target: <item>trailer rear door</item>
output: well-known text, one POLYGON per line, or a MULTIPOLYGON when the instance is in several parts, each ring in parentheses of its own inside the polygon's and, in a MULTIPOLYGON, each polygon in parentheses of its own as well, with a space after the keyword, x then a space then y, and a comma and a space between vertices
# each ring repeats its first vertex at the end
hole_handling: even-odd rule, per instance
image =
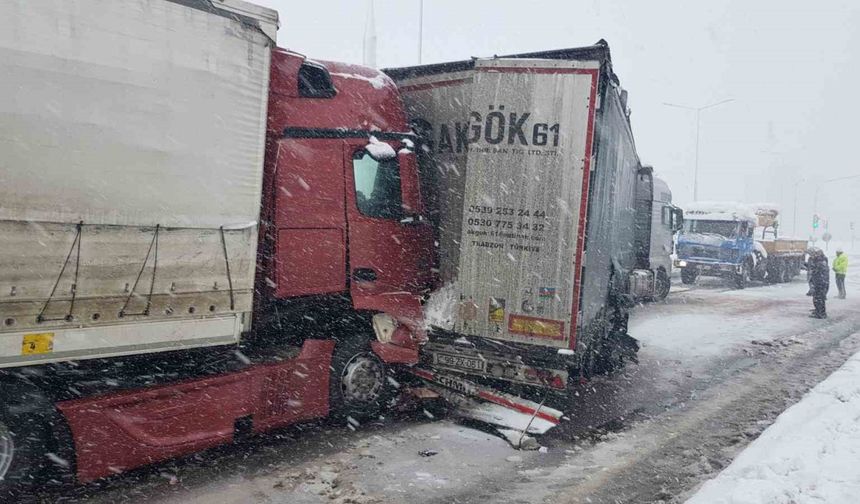
POLYGON ((463 334, 559 348, 572 348, 575 341, 581 269, 592 150, 599 62, 522 59, 490 59, 476 61, 472 84, 468 146, 458 278, 454 285, 461 301, 454 329, 463 334))

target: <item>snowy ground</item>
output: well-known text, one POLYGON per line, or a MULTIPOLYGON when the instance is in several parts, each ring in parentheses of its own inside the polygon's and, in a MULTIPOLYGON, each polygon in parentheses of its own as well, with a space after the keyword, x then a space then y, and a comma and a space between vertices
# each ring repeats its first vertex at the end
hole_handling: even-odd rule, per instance
POLYGON ((808 503, 851 504, 856 502, 860 491, 860 474, 857 464, 860 459, 860 352, 823 382, 818 385, 799 402, 783 412, 771 426, 714 479, 707 482, 687 503, 692 504, 747 504, 808 503))
POLYGON ((828 301, 829 320, 808 319, 811 302, 803 279, 772 286, 756 285, 742 291, 732 290, 719 279, 703 279, 691 289, 677 285, 665 302, 637 307, 629 331, 643 343, 639 363, 617 376, 593 381, 581 389, 569 408, 571 419, 539 440, 548 450, 517 453, 498 437, 450 418, 432 421, 422 415, 396 417, 353 431, 341 425, 316 424, 288 430, 244 445, 227 447, 82 487, 44 490, 37 498, 45 502, 145 503, 262 503, 533 502, 683 502, 704 481, 715 476, 786 409, 860 350, 860 255, 853 255, 848 285, 849 299, 828 301))

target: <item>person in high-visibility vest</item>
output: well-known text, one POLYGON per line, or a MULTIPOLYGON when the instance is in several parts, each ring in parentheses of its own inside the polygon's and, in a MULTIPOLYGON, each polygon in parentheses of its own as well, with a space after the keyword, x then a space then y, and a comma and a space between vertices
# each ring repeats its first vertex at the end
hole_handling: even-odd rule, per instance
POLYGON ((835 273, 837 287, 839 292, 838 296, 841 300, 846 298, 845 281, 848 265, 848 260, 843 250, 840 247, 836 252, 836 257, 833 261, 832 268, 835 273))

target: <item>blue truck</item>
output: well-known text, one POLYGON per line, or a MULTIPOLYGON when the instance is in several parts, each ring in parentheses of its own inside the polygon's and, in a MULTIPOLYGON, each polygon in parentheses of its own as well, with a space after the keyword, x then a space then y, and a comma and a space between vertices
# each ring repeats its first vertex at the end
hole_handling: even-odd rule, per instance
POLYGON ((807 241, 779 237, 779 210, 773 205, 747 205, 725 202, 701 202, 692 204, 685 209, 684 224, 677 241, 675 266, 681 269, 681 279, 684 284, 693 284, 699 276, 714 276, 728 278, 734 287, 744 289, 750 281, 762 281, 768 283, 789 282, 800 273, 807 241))

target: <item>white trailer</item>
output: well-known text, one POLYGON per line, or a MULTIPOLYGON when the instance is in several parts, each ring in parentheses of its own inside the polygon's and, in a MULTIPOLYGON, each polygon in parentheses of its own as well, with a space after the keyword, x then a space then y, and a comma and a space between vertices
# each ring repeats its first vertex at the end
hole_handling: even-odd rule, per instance
POLYGON ((423 142, 421 165, 432 218, 439 228, 439 270, 446 287, 439 292, 452 298, 448 303, 430 300, 452 308, 448 325, 436 325, 424 350, 425 364, 435 368, 563 390, 572 373, 587 375, 618 366, 623 356, 635 355, 636 342, 626 334, 626 298, 631 289, 654 291, 653 273, 637 269, 633 245, 636 176, 639 164, 626 111, 626 96, 611 69, 608 47, 603 41, 590 47, 386 70, 396 80, 414 125, 423 142))
POLYGON ((0 189, 0 367, 234 343, 251 321, 271 50, 275 42, 278 13, 237 0, 203 1, 176 0, 7 0, 0 3, 0 189))

